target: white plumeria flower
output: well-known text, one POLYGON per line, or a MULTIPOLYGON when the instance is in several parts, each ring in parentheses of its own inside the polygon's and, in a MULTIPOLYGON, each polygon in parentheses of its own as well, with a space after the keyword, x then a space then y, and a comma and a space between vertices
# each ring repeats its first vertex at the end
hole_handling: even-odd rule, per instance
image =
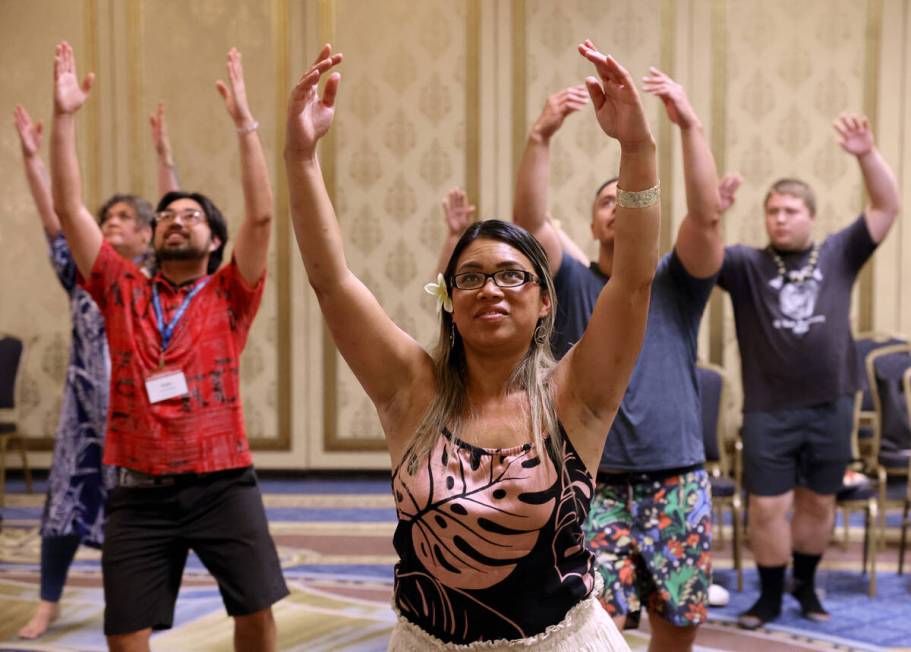
POLYGON ((442 273, 438 273, 437 279, 437 283, 429 283, 424 286, 424 291, 433 296, 437 299, 437 314, 443 309, 452 314, 453 309, 452 302, 448 294, 446 282, 442 273))

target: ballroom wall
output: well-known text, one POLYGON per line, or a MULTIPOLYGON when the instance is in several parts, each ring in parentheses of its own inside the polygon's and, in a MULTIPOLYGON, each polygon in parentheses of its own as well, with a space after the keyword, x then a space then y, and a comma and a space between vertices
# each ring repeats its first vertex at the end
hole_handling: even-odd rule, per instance
MULTIPOLYGON (((725 221, 727 241, 764 244, 761 199, 773 179, 791 174, 807 179, 819 193, 818 236, 845 226, 865 205, 858 165, 835 144, 831 123, 841 110, 870 115, 880 148, 898 176, 904 198, 911 189, 911 8, 910 0, 563 0, 382 0, 0 0, 0 105, 9 119, 0 133, 0 173, 7 181, 0 202, 0 332, 19 334, 28 344, 19 390, 20 430, 28 437, 33 465, 47 466, 68 353, 69 325, 66 299, 48 265, 45 241, 25 181, 11 113, 16 102, 25 105, 36 119, 50 120, 53 46, 65 38, 75 46, 80 72, 96 71, 97 84, 79 117, 78 136, 86 199, 92 209, 115 191, 132 191, 155 200, 155 161, 146 117, 160 99, 165 102, 181 185, 210 195, 228 216, 234 232, 242 215, 236 136, 213 82, 224 75, 224 55, 232 45, 242 50, 249 97, 270 164, 276 203, 267 292, 241 363, 247 427, 260 468, 382 468, 388 464, 375 412, 327 337, 292 240, 281 154, 286 93, 323 42, 332 41, 346 56, 335 124, 321 154, 352 266, 402 328, 430 347, 436 335, 434 306, 421 287, 431 278, 444 231, 439 201, 451 186, 464 185, 482 217, 509 217, 515 165, 528 129, 549 93, 580 81, 591 69, 575 52, 575 43, 588 36, 640 77, 654 64, 683 83, 702 119, 721 170, 737 170, 747 179, 725 221)), ((582 247, 594 253, 588 229, 592 192, 616 167, 619 149, 602 135, 588 110, 569 118, 553 143, 550 202, 553 215, 582 247)), ((900 220, 858 282, 853 312, 856 328, 911 332, 911 231, 900 220)), ((644 99, 657 142, 663 191, 662 250, 669 249, 684 209, 679 139, 656 99, 644 99)), ((728 300, 718 292, 706 313, 700 338, 701 354, 738 374, 738 355, 728 300)), ((738 392, 728 408, 737 411, 738 392)))

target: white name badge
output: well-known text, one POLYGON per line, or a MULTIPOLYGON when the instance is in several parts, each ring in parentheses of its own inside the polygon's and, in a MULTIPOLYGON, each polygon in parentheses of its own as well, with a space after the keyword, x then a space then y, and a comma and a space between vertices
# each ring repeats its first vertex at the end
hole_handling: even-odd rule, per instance
POLYGON ((150 403, 155 403, 189 394, 188 388, 185 376, 182 370, 176 369, 165 369, 146 378, 145 383, 150 403))

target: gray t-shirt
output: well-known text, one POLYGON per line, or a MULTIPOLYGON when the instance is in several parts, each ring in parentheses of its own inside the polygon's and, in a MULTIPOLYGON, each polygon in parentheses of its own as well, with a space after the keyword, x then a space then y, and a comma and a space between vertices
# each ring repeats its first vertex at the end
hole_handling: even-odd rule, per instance
POLYGON ((811 250, 779 254, 788 270, 783 279, 769 251, 741 245, 727 246, 719 283, 731 296, 741 357, 741 369, 744 392, 744 412, 768 411, 786 408, 811 406, 831 401, 842 395, 855 392, 859 387, 861 363, 856 353, 850 326, 850 294, 858 272, 874 251, 876 247, 862 215, 850 225, 825 239, 819 246, 816 270, 809 278, 798 280, 791 278, 791 272, 802 270, 808 265, 811 250))
MULTIPOLYGON (((653 285, 644 343, 626 393, 608 436, 600 465, 602 469, 634 471, 654 471, 678 468, 704 462, 700 406, 695 368, 699 323, 716 278, 698 279, 688 274, 674 251, 660 259, 653 285)), ((560 268, 554 279, 558 303, 553 344, 556 355, 560 357, 581 337, 601 289, 608 280, 593 263, 589 268, 564 252, 560 268)))

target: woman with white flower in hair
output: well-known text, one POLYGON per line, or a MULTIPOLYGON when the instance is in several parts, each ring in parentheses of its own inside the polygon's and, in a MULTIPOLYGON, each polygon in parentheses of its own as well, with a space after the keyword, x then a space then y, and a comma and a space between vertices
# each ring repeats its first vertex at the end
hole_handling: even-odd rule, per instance
POLYGON ((585 79, 600 126, 621 148, 614 274, 601 293, 585 335, 557 365, 548 346, 556 306, 545 253, 525 230, 493 219, 472 224, 459 239, 443 273, 438 292, 442 304, 439 342, 432 356, 392 322, 369 291, 348 268, 337 223, 319 165, 315 145, 330 128, 341 75, 332 72, 320 98, 317 82, 343 58, 326 45, 291 94, 285 155, 295 233, 309 277, 336 344, 378 410, 392 460, 394 493, 399 521, 393 542, 401 560, 396 565, 394 606, 400 616, 390 643, 390 650, 599 650, 627 650, 626 644, 594 597, 596 578, 591 553, 585 548, 582 530, 605 437, 623 395, 641 345, 657 257, 658 203, 655 146, 635 87, 627 71, 587 41, 578 50, 595 66, 598 76, 585 79))

